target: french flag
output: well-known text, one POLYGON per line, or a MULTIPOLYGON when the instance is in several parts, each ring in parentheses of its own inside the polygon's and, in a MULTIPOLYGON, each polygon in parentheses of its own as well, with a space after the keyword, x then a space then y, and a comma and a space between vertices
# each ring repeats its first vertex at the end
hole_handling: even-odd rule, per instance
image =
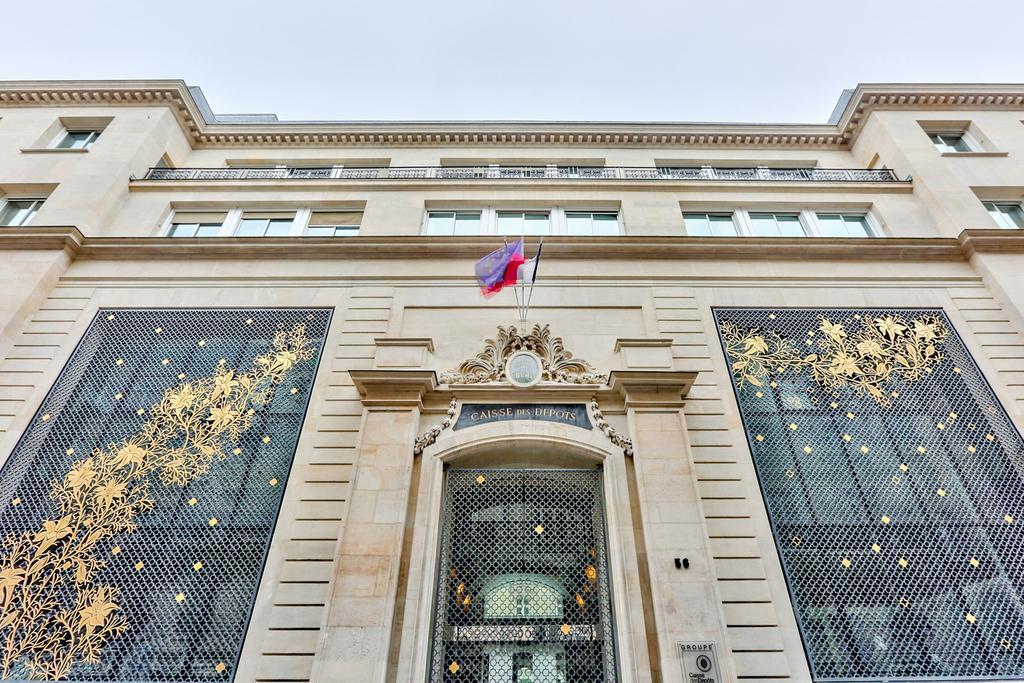
POLYGON ((492 296, 507 286, 534 282, 536 275, 536 267, 539 260, 542 243, 538 250, 537 256, 532 259, 526 259, 524 252, 524 240, 521 238, 510 244, 506 243, 501 247, 478 261, 475 266, 475 272, 480 285, 481 293, 486 297, 492 296))

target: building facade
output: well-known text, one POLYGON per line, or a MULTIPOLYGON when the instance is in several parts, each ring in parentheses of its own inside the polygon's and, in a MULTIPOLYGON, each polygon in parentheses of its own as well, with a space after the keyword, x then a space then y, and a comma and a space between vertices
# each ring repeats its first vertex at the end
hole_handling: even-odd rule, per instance
POLYGON ((0 82, 0 528, 0 677, 108 681, 607 682, 1010 680, 1024 678, 1024 335, 1024 85, 862 85, 846 93, 826 124, 286 122, 269 115, 215 115, 199 91, 179 81, 0 82), (535 288, 483 298, 473 264, 507 239, 521 236, 531 257, 545 240, 535 288), (528 294, 532 306, 520 317, 516 296, 528 294))

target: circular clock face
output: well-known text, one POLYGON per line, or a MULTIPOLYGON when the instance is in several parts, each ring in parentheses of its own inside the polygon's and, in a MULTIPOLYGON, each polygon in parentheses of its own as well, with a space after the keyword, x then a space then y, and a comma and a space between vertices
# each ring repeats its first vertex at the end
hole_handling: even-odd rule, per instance
POLYGON ((542 364, 540 358, 531 352, 527 351, 517 351, 508 358, 506 365, 506 375, 510 383, 519 388, 530 387, 538 383, 542 376, 542 364))

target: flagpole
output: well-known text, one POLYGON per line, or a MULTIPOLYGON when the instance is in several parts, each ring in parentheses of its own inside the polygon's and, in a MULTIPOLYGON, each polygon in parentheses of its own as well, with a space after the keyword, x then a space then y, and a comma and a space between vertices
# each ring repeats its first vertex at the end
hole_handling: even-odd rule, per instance
POLYGON ((544 236, 542 235, 539 242, 538 250, 534 259, 534 266, 530 283, 528 297, 526 300, 525 307, 526 315, 528 315, 530 305, 532 301, 532 295, 534 288, 541 255, 543 246, 544 236))

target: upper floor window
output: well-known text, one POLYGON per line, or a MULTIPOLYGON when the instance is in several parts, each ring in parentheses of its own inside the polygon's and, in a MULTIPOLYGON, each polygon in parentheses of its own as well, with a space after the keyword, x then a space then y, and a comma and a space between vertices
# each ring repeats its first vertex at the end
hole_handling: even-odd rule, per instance
POLYGON ((427 216, 426 235, 460 236, 477 235, 481 234, 481 211, 430 211, 427 216))
POLYGON ((295 221, 295 212, 245 212, 242 216, 235 235, 245 237, 278 237, 290 235, 295 221))
POLYGON ((43 199, 8 199, 0 205, 0 226, 22 226, 28 223, 35 215, 45 200, 43 199))
POLYGON ((964 132, 951 132, 947 133, 929 133, 929 137, 939 152, 970 152, 975 151, 968 138, 964 132))
POLYGON ((179 211, 175 213, 169 230, 167 234, 171 237, 214 237, 219 235, 226 218, 226 212, 179 211))
POLYGON ((306 231, 306 235, 310 236, 331 237, 341 237, 354 236, 358 234, 362 217, 362 212, 320 211, 312 211, 306 231))
POLYGON ((863 214, 816 213, 818 230, 821 237, 869 237, 873 235, 867 220, 867 216, 863 214))
POLYGON ((1024 211, 1020 203, 984 202, 984 205, 993 219, 1000 228, 1009 229, 1019 229, 1024 228, 1024 211))
POLYGON ((566 211, 566 221, 567 235, 598 236, 619 235, 619 229, 618 216, 617 212, 566 211))
POLYGON ((737 236, 737 229, 731 213, 684 213, 684 221, 687 235, 696 236, 737 236))
POLYGON ((758 237, 803 237, 807 235, 799 215, 795 213, 749 213, 751 234, 758 237))
POLYGON ((547 235, 550 231, 550 213, 545 211, 497 211, 497 234, 504 235, 547 235))
POLYGON ((55 145, 56 149, 89 149, 94 143, 101 133, 95 130, 66 130, 58 140, 55 145))

